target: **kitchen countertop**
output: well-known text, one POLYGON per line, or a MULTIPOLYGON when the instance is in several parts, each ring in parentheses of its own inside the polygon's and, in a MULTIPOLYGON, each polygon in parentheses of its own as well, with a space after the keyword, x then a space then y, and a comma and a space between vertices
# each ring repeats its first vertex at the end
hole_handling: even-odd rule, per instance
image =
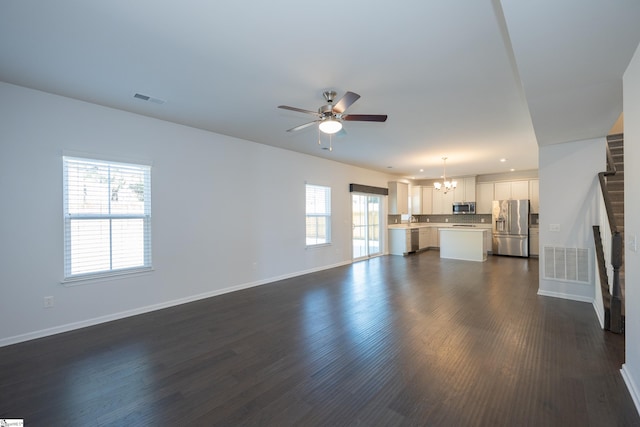
POLYGON ((475 223, 471 224, 467 223, 441 223, 432 222, 428 223, 414 223, 392 224, 388 225, 388 229, 406 229, 431 227, 440 228, 449 228, 472 229, 476 228, 481 229, 491 229, 491 223, 475 223))
POLYGON ((482 227, 438 227, 438 228, 448 232, 449 231, 453 231, 472 232, 484 232, 489 230, 488 228, 482 227))

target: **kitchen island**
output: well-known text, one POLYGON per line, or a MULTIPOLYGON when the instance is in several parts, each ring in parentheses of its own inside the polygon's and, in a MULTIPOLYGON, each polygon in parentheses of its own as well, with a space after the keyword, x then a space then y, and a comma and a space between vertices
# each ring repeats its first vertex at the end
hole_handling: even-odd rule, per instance
POLYGON ((461 260, 477 261, 481 262, 486 260, 488 249, 486 243, 487 239, 485 233, 490 233, 490 230, 484 228, 450 227, 439 229, 440 253, 440 258, 445 258, 461 260))

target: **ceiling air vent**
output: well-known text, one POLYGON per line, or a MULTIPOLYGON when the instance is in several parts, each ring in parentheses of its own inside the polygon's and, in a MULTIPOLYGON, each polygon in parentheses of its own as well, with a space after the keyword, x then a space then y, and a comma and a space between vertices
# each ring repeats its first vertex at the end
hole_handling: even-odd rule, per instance
POLYGON ((164 100, 152 97, 139 93, 134 93, 133 97, 140 100, 151 102, 157 104, 163 104, 167 101, 164 100))

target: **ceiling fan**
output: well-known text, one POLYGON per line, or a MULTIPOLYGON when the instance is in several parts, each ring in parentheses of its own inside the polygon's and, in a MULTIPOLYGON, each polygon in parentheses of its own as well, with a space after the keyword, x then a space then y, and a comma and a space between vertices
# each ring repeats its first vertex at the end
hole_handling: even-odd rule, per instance
POLYGON ((279 108, 299 112, 312 115, 317 118, 312 121, 287 130, 287 132, 294 132, 308 127, 318 122, 320 131, 329 134, 334 134, 342 129, 342 121, 358 121, 385 122, 388 115, 350 114, 344 112, 356 101, 361 97, 358 94, 348 91, 334 104, 336 93, 335 91, 326 91, 322 92, 327 104, 320 107, 317 112, 284 105, 277 106, 279 108))

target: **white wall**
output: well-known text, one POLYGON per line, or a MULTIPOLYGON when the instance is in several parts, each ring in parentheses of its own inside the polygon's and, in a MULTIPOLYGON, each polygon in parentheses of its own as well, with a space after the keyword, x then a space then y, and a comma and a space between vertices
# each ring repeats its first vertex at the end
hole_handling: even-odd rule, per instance
POLYGON ((224 292, 347 263, 351 260, 351 205, 348 184, 353 183, 382 187, 392 178, 388 175, 108 108, 11 85, 0 83, 0 185, 2 189, 0 222, 0 346, 224 292), (63 272, 62 161, 63 151, 116 160, 152 162, 152 215, 153 273, 68 287, 60 283, 63 272), (304 233, 305 181, 332 186, 333 242, 331 246, 306 250, 304 233), (54 296, 54 308, 43 309, 43 296, 54 296))
POLYGON ((626 356, 622 371, 623 376, 638 409, 640 410, 640 290, 638 286, 640 282, 640 254, 631 247, 634 237, 640 237, 640 190, 637 184, 640 180, 640 47, 636 52, 624 75, 624 150, 625 172, 625 286, 626 322, 625 326, 626 346, 626 356))
POLYGON ((606 168, 605 138, 594 139, 539 147, 539 182, 540 208, 539 223, 540 233, 539 294, 582 301, 593 302, 595 295, 595 266, 590 263, 590 284, 544 279, 544 246, 550 246, 572 248, 588 248, 592 258, 594 249, 592 226, 598 224, 599 214, 597 200, 599 188, 597 174, 606 168), (559 231, 549 231, 551 223, 560 225, 559 231))

